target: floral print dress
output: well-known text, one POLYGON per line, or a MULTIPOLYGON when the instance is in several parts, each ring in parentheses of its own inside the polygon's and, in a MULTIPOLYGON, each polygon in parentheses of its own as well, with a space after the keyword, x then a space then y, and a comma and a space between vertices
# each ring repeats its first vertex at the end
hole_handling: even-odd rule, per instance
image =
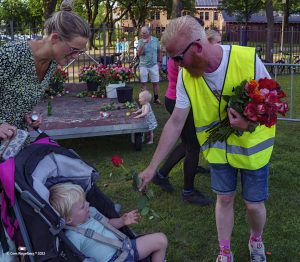
POLYGON ((43 80, 41 82, 37 75, 33 55, 27 41, 20 42, 10 42, 0 47, 0 124, 4 122, 15 126, 20 129, 28 129, 24 118, 25 114, 30 113, 43 96, 50 83, 50 80, 57 67, 57 63, 53 60, 50 64, 43 80))

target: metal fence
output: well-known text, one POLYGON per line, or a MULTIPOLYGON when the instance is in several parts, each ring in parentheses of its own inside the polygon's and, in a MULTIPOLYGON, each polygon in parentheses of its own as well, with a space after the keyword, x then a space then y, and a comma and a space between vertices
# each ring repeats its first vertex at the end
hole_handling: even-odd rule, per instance
MULTIPOLYGON (((93 36, 91 47, 86 53, 80 56, 68 66, 69 82, 74 83, 78 82, 78 73, 81 66, 94 64, 100 62, 105 63, 118 62, 128 68, 134 59, 134 39, 138 32, 134 30, 129 30, 126 28, 117 27, 112 30, 104 26, 93 30, 93 36), (124 36, 129 45, 129 51, 125 54, 121 56, 116 53, 116 38, 124 39, 124 36)), ((300 31, 291 30, 284 33, 284 37, 280 38, 281 31, 274 31, 274 47, 273 51, 274 59, 274 63, 264 63, 273 78, 282 83, 283 88, 288 95, 290 108, 288 116, 282 119, 293 121, 300 121, 300 112, 298 112, 297 106, 300 96, 300 43, 300 31), (283 44, 279 41, 283 38, 283 44)), ((265 42, 266 30, 247 31, 246 40, 244 39, 245 35, 240 31, 234 30, 232 31, 221 32, 223 44, 245 44, 246 41, 247 46, 259 47, 257 51, 262 60, 265 58, 265 42)), ((33 34, 25 34, 20 30, 13 34, 0 34, 0 45, 8 41, 17 40, 24 40, 42 37, 41 30, 36 29, 29 32, 36 32, 33 34)), ((156 28, 152 30, 152 35, 156 36, 160 39, 161 34, 164 28, 156 28)), ((167 60, 167 56, 164 52, 164 64, 167 60)), ((133 81, 139 80, 136 76, 133 81)))

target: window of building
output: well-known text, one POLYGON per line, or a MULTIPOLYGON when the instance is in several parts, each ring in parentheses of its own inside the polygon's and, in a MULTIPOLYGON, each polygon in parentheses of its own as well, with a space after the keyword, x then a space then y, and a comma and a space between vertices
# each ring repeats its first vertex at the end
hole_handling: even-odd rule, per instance
POLYGON ((218 12, 214 12, 214 20, 218 20, 218 12))
POLYGON ((156 11, 155 14, 155 18, 156 20, 160 20, 160 11, 156 11))
POLYGON ((204 12, 200 12, 199 18, 202 20, 204 20, 204 12))
POLYGON ((209 20, 209 12, 205 12, 205 20, 209 20))

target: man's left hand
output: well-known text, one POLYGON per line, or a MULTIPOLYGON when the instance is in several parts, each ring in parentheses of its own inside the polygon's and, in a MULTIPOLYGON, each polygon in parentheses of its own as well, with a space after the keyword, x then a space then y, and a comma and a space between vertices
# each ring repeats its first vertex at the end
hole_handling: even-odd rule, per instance
POLYGON ((243 116, 243 115, 232 108, 228 108, 228 110, 227 110, 230 123, 232 128, 233 128, 240 131, 246 131, 248 127, 248 122, 243 116))

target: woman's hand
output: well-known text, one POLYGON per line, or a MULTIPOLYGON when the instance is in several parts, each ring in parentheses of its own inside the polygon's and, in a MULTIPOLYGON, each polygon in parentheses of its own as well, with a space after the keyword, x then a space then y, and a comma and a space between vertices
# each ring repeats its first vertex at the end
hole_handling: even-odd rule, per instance
POLYGON ((7 140, 12 138, 16 135, 17 127, 4 123, 2 124, 0 124, 0 139, 7 140))
POLYGON ((28 124, 28 126, 34 129, 40 128, 39 127, 41 124, 43 120, 42 115, 40 113, 32 112, 32 113, 25 115, 25 119, 27 124, 28 124))
POLYGON ((138 222, 140 218, 140 215, 138 211, 139 210, 134 210, 128 213, 125 213, 122 217, 122 218, 124 225, 127 225, 139 223, 138 222))

